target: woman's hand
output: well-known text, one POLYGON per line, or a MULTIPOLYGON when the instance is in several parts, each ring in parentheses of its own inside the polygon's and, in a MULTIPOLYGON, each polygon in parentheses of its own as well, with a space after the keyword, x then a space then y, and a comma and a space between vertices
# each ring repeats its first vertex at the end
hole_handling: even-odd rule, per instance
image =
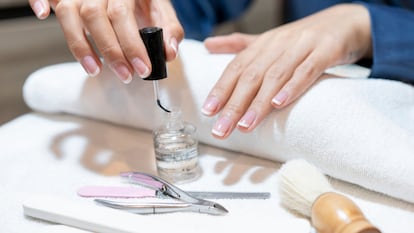
POLYGON ((102 65, 97 52, 101 54, 108 65, 125 84, 130 82, 134 71, 143 79, 151 73, 151 64, 144 45, 139 34, 139 28, 150 26, 157 26, 163 28, 166 54, 167 60, 172 60, 177 56, 178 44, 183 38, 184 34, 183 29, 177 18, 170 2, 166 0, 150 0, 144 1, 134 0, 29 0, 30 5, 39 19, 46 19, 50 13, 50 8, 53 8, 64 33, 69 48, 73 55, 82 65, 89 75, 94 76, 100 72, 102 65), (87 35, 89 33, 98 51, 95 50, 87 35))
POLYGON ((238 34, 208 38, 204 44, 211 53, 237 53, 236 57, 231 61, 214 87, 210 92, 203 106, 202 112, 209 117, 221 113, 212 130, 214 136, 221 139, 228 137, 236 127, 243 132, 250 132, 258 125, 273 108, 280 109, 291 103, 304 93, 323 73, 327 68, 341 64, 353 63, 363 57, 371 55, 371 38, 369 13, 362 5, 352 4, 345 4, 335 6, 292 23, 281 26, 257 36, 238 34))

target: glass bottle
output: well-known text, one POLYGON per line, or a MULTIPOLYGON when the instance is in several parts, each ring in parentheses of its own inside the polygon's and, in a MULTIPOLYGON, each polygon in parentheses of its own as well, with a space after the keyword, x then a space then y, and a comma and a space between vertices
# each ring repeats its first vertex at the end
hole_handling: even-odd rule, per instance
POLYGON ((173 183, 184 183, 196 179, 200 172, 198 165, 198 141, 196 137, 196 127, 190 123, 182 121, 182 115, 180 110, 174 110, 167 114, 167 117, 164 123, 153 132, 153 138, 157 169, 159 176, 173 183))

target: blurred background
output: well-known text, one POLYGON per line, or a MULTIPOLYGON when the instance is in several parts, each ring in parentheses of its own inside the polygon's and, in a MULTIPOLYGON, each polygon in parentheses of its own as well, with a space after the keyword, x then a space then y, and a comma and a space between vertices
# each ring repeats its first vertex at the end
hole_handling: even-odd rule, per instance
MULTIPOLYGON (((66 43, 57 21, 53 15, 44 21, 37 20, 33 14, 28 4, 28 0, 0 0, 0 125, 1 125, 25 113, 31 111, 24 103, 22 95, 22 87, 27 77, 36 70, 49 65, 65 62, 75 61, 67 48, 66 43)), ((236 31, 250 33, 259 33, 267 29, 274 27, 280 23, 279 18, 281 8, 278 0, 255 0, 247 12, 235 21, 222 24, 217 26, 215 34, 224 34, 236 31)))

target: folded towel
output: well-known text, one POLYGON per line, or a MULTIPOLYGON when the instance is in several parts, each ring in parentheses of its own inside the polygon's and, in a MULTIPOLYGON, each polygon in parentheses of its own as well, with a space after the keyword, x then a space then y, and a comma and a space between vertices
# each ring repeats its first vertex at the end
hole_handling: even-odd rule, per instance
MULTIPOLYGON (((180 61, 169 65, 169 78, 160 81, 161 102, 166 106, 179 106, 183 112, 184 119, 198 126, 198 137, 200 142, 226 149, 247 153, 259 157, 282 162, 296 158, 304 158, 316 165, 328 175, 405 201, 414 202, 414 87, 399 82, 365 78, 369 71, 357 66, 342 66, 326 71, 353 78, 332 78, 322 79, 317 83, 301 98, 283 110, 274 110, 255 131, 247 134, 235 131, 227 140, 219 140, 212 137, 210 131, 215 119, 203 116, 200 111, 203 101, 225 67, 231 59, 232 55, 210 55, 200 42, 185 40, 180 47, 180 61)), ((161 116, 160 111, 155 104, 151 82, 136 78, 128 85, 122 84, 106 67, 100 76, 92 78, 86 76, 80 65, 73 63, 66 63, 43 68, 30 75, 24 86, 24 97, 27 104, 34 110, 52 113, 64 112, 148 130, 152 130, 158 122, 154 116, 161 116)))

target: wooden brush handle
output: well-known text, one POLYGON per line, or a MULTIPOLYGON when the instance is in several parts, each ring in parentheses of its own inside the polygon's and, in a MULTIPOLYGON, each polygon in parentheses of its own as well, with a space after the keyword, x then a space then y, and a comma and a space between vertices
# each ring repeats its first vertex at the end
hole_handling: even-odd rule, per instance
POLYGON ((320 233, 381 233, 379 229, 372 225, 365 217, 362 212, 354 202, 345 196, 332 192, 328 192, 319 196, 313 204, 311 214, 311 221, 314 228, 320 233))

